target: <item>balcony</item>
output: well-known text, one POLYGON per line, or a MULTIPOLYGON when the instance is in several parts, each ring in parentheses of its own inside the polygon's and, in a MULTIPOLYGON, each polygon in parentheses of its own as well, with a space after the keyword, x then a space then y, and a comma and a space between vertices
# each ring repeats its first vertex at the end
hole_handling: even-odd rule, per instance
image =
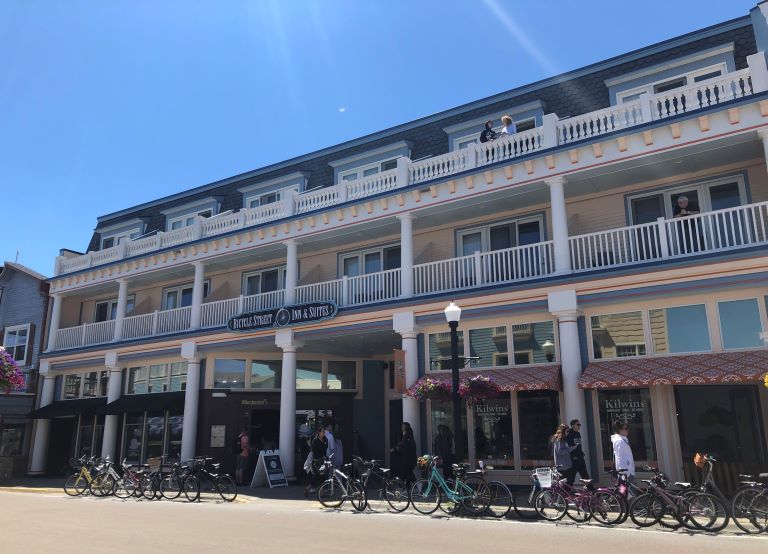
MULTIPOLYGON (((114 247, 70 258, 60 257, 56 260, 55 275, 68 274, 201 240, 329 208, 498 163, 513 160, 565 145, 570 145, 640 125, 698 111, 757 93, 768 89, 768 71, 760 53, 750 57, 750 67, 689 86, 573 117, 560 119, 554 114, 544 115, 543 126, 486 143, 413 162, 405 158, 400 158, 396 169, 360 179, 299 193, 286 191, 283 199, 275 203, 222 214, 206 219, 198 218, 193 226, 124 242, 114 247)), ((480 270, 472 259, 445 260, 429 267, 422 267, 416 275, 420 295, 485 283, 486 277, 480 277, 480 270)), ((518 275, 549 271, 543 251, 539 257, 526 260, 533 266, 526 268, 521 260, 511 270, 501 269, 502 260, 481 262, 487 265, 483 270, 493 279, 492 271, 500 271, 498 277, 506 276, 508 271, 518 271, 518 275)), ((344 304, 342 294, 346 290, 340 281, 301 294, 313 294, 322 290, 344 304)), ((85 333, 99 337, 101 332, 109 334, 108 325, 91 328, 85 333)), ((602 264, 588 253, 577 261, 582 265, 602 264)), ((352 290, 346 301, 354 303, 356 298, 367 298, 359 290, 352 290)), ((611 240, 613 237, 594 237, 576 247, 587 247, 590 240, 611 240)), ((630 252, 618 249, 612 254, 620 259, 630 252)), ((400 294, 395 288, 381 292, 384 296, 400 294)), ((361 281, 350 285, 365 288, 369 285, 361 281)))
MULTIPOLYGON (((741 249, 768 244, 768 201, 669 220, 661 218, 654 222, 570 237, 568 242, 572 274, 630 266, 638 264, 741 249)), ((413 298, 456 291, 467 291, 490 286, 519 283, 555 275, 553 241, 539 243, 415 265, 412 269, 413 298)), ((403 294, 404 274, 402 268, 297 286, 296 302, 333 301, 341 308, 353 308, 410 297, 403 294)), ((191 330, 191 307, 174 309, 127 317, 123 321, 121 341, 180 333, 191 330)), ((201 329, 224 328, 231 317, 241 313, 278 307, 284 304, 284 290, 254 295, 244 296, 201 304, 201 329)), ((115 320, 57 330, 55 339, 56 351, 115 342, 115 320)), ((515 335, 531 333, 530 326, 523 325, 512 328, 515 335)))

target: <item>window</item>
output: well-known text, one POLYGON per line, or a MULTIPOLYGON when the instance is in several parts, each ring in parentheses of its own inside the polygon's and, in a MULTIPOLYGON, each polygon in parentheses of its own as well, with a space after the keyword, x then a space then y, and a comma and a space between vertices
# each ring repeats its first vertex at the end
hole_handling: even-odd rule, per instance
POLYGON ((491 328, 475 329, 469 329, 470 356, 480 358, 474 363, 478 367, 486 367, 504 365, 508 365, 509 360, 507 346, 507 330, 506 326, 500 326, 491 328))
POLYGON ((89 398, 102 396, 106 396, 107 392, 108 373, 105 369, 101 371, 96 371, 85 373, 83 381, 83 390, 82 394, 83 398, 89 398))
POLYGON ((4 337, 4 342, 3 346, 13 359, 21 365, 26 365, 27 351, 29 342, 30 328, 30 324, 24 325, 6 327, 4 337))
POLYGON ((717 77, 726 72, 726 67, 724 63, 720 63, 712 66, 656 81, 651 83, 620 92, 616 94, 617 103, 625 103, 637 100, 643 93, 652 94, 658 94, 684 87, 690 84, 699 82, 717 77))
MULTIPOLYGON (((95 306, 94 318, 93 322, 102 322, 116 319, 117 311, 117 299, 115 298, 97 302, 95 306)), ((132 294, 127 296, 126 307, 126 315, 130 315, 133 311, 135 304, 135 295, 132 294)))
POLYGON ((148 393, 166 392, 168 388, 168 369, 167 364, 155 364, 150 366, 149 370, 148 393))
POLYGON ((245 388, 245 359, 229 359, 219 358, 215 360, 214 369, 214 388, 245 388))
POLYGON ((699 352, 711 350, 706 310, 705 304, 650 310, 649 314, 651 335, 655 354, 699 352))
POLYGON ((143 463, 149 458, 164 456, 170 461, 178 460, 180 456, 183 425, 183 414, 164 411, 125 414, 122 447, 122 456, 130 463, 143 463))
POLYGON ((167 431, 168 439, 167 457, 173 460, 180 459, 181 453, 181 445, 183 425, 183 414, 168 415, 167 431))
POLYGON ((642 311, 614 314, 591 316, 591 324, 594 359, 611 358, 646 355, 646 350, 642 311))
POLYGON ((165 412, 148 412, 146 420, 146 429, 145 433, 146 449, 145 458, 153 458, 163 456, 164 452, 165 424, 165 412))
MULTIPOLYGON (((169 288, 163 289, 163 300, 162 309, 167 310, 190 306, 192 305, 193 284, 187 284, 169 288)), ((204 280, 203 297, 208 297, 210 286, 210 280, 204 280)))
POLYGON ((301 360, 297 362, 296 379, 296 386, 297 390, 322 389, 322 362, 316 361, 301 360))
POLYGON ((210 218, 213 214, 213 210, 209 209, 205 209, 196 213, 188 214, 170 219, 167 222, 166 230, 169 231, 191 226, 194 224, 198 216, 204 218, 210 218))
POLYGON ((250 388, 255 389, 279 389, 281 385, 282 371, 282 360, 252 360, 251 367, 250 388))
POLYGON ((297 186, 261 193, 259 192, 255 192, 244 194, 245 204, 246 208, 253 208, 270 204, 275 203, 281 200, 285 197, 286 193, 290 191, 299 192, 299 187, 297 186))
POLYGON ((144 394, 148 392, 148 386, 147 381, 148 371, 148 367, 134 367, 129 369, 128 374, 127 394, 144 394))
POLYGON ((186 390, 187 372, 187 364, 184 362, 175 362, 170 364, 171 368, 170 375, 170 391, 182 391, 186 390))
POLYGON ((143 462, 142 452, 143 440, 144 414, 127 414, 125 416, 123 455, 129 463, 139 463, 143 462))
POLYGON ((327 389, 332 390, 340 390, 344 389, 348 390, 356 388, 356 369, 357 365, 355 361, 327 361, 327 389))
POLYGON ((497 399, 489 399, 475 403, 473 407, 474 415, 475 459, 484 460, 486 464, 498 469, 510 469, 514 467, 514 457, 512 431, 511 402, 509 394, 505 393, 497 399))
POLYGON ((515 358, 515 365, 550 363, 556 361, 556 353, 554 331, 554 323, 549 321, 535 323, 512 325, 513 335, 513 346, 515 358))
MULTIPOLYGON (((451 369, 451 357, 450 332, 433 333, 428 336, 430 369, 435 370, 451 369)), ((459 356, 463 358, 464 344, 463 346, 464 334, 463 330, 458 330, 458 346, 459 356)))
POLYGON ((178 362, 152 364, 148 366, 132 367, 128 369, 128 376, 126 388, 126 394, 143 394, 182 391, 186 389, 187 369, 187 362, 180 361, 178 362))
POLYGON ((94 447, 94 420, 93 416, 79 416, 78 437, 77 456, 87 456, 89 457, 96 454, 94 447))
POLYGON ((527 470, 543 466, 550 466, 552 462, 552 450, 548 440, 560 422, 559 400, 557 391, 541 390, 543 391, 521 391, 517 393, 520 436, 521 469, 527 470))
POLYGON ((339 172, 338 176, 339 182, 346 181, 353 181, 379 173, 391 170, 397 168, 397 157, 380 162, 378 162, 362 166, 349 170, 339 172))
POLYGON ((82 377, 78 374, 70 374, 64 376, 63 397, 64 400, 81 398, 81 389, 82 377))
POLYGON ((0 457, 5 456, 18 456, 23 453, 23 449, 26 425, 22 423, 14 424, 0 424, 0 457))
POLYGON ((393 245, 391 246, 377 248, 341 255, 340 260, 340 272, 342 276, 353 277, 365 274, 375 273, 392 269, 396 269, 400 267, 400 245, 393 245))
POLYGON ((746 300, 724 301, 718 303, 719 320, 723 345, 724 350, 759 347, 764 346, 761 337, 762 327, 757 299, 744 299, 746 300))
POLYGON ((598 395, 600 426, 603 456, 603 467, 610 470, 614 465, 611 437, 614 433, 614 422, 619 421, 629 424, 629 441, 637 468, 647 465, 656 466, 656 450, 650 394, 648 387, 639 389, 599 390, 598 395))
POLYGON ((285 267, 279 267, 244 273, 243 276, 242 291, 245 296, 281 290, 285 288, 285 267))
MULTIPOLYGON (((443 432, 449 437, 454 439, 453 410, 452 402, 430 401, 430 409, 431 431, 433 439, 433 453, 445 457, 446 453, 443 449, 447 450, 448 441, 441 443, 438 438, 443 432)), ((461 404, 460 422, 463 445, 468 445, 467 436, 467 423, 466 404, 462 399, 461 404)), ((468 448, 464 448, 465 455, 462 460, 454 460, 454 463, 464 463, 468 462, 468 448)))
POLYGON ((106 249, 118 245, 127 240, 133 240, 139 238, 142 233, 141 228, 137 228, 132 230, 116 234, 106 235, 102 235, 101 240, 101 249, 106 249))
POLYGON ((460 231, 458 235, 458 256, 470 255, 477 251, 485 252, 538 243, 543 239, 543 219, 539 216, 534 217, 522 218, 508 222, 460 231))

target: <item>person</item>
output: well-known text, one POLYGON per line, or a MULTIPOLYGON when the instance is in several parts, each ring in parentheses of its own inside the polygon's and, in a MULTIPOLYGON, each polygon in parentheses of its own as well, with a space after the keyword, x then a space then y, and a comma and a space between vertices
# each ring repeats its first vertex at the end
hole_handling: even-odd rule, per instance
POLYGON ((614 424, 614 428, 615 434, 611 436, 611 442, 613 447, 614 465, 616 470, 626 470, 626 474, 630 482, 634 480, 635 474, 635 464, 632 450, 630 445, 628 436, 629 432, 629 426, 626 421, 616 420, 614 424))
POLYGON ((564 424, 560 424, 551 438, 553 453, 554 466, 567 480, 568 484, 573 484, 574 479, 572 469, 572 464, 569 447, 566 440, 566 435, 568 427, 564 424))
POLYGON ((326 450, 326 456, 332 460, 333 460, 335 455, 336 449, 336 443, 331 424, 327 423, 325 426, 325 435, 327 447, 326 450))
POLYGON ((480 136, 480 142, 483 143, 495 140, 497 137, 497 133, 493 129, 493 120, 489 120, 485 123, 485 127, 480 136))
POLYGON ((568 443, 572 462, 572 475, 575 480, 577 472, 582 479, 590 479, 586 466, 585 455, 582 447, 581 434, 580 435, 581 423, 577 418, 570 421, 570 428, 566 436, 566 442, 568 443))
POLYGON ((434 450, 435 454, 443 460, 442 467, 443 476, 447 480, 453 477, 452 465, 454 461, 453 446, 453 435, 450 429, 447 425, 438 425, 438 434, 435 439, 435 446, 434 450))
POLYGON ((509 115, 504 115, 501 120, 503 126, 499 134, 500 136, 511 135, 516 133, 516 127, 512 119, 509 115))
MULTIPOLYGON (((698 220, 694 219, 693 220, 683 221, 677 224, 679 245, 681 253, 698 252, 704 244, 704 237, 701 231, 701 225, 698 220)), ((687 196, 681 195, 677 197, 673 211, 673 218, 684 218, 699 213, 699 207, 695 204, 690 202, 687 196)))
POLYGON ((700 212, 698 206, 690 202, 687 196, 681 195, 677 198, 673 213, 673 217, 684 217, 697 214, 700 212))
POLYGON ((327 450, 327 441, 325 429, 321 427, 314 436, 311 441, 310 447, 312 456, 312 461, 310 467, 310 482, 305 489, 305 497, 311 493, 316 492, 318 486, 324 477, 321 470, 327 450))
POLYGON ((409 422, 403 422, 401 426, 402 436, 399 443, 391 450, 400 454, 400 467, 399 475, 407 485, 409 491, 411 485, 415 479, 414 470, 416 466, 417 460, 416 446, 412 428, 409 422))
POLYGON ((236 475, 236 479, 239 485, 247 485, 246 480, 248 475, 248 471, 250 452, 250 443, 247 431, 243 430, 238 436, 240 447, 240 451, 237 456, 236 475))

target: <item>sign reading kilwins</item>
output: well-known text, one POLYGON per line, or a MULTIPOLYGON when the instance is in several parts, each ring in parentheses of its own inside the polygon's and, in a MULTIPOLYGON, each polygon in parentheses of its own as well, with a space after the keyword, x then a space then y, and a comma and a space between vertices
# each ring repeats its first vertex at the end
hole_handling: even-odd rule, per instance
POLYGON ((246 313, 231 318, 226 326, 233 331, 248 331, 276 327, 283 327, 300 324, 311 323, 331 318, 337 314, 337 305, 332 302, 314 302, 246 313))

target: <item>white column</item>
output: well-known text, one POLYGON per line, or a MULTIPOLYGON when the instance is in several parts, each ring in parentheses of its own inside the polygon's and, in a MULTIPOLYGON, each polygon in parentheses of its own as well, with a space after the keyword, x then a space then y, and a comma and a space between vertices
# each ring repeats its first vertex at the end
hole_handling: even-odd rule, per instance
POLYGON ((282 329, 277 331, 275 339, 276 345, 283 350, 280 402, 279 452, 284 471, 287 478, 294 478, 296 427, 295 429, 296 415, 296 353, 300 345, 294 338, 293 329, 282 329))
POLYGON ((63 298, 59 293, 51 295, 53 300, 51 317, 48 334, 48 346, 47 351, 49 352, 56 349, 56 336, 60 326, 61 311, 63 298))
POLYGON ((194 275, 190 321, 190 329, 199 329, 201 324, 202 306, 204 291, 204 264, 200 261, 196 261, 193 264, 195 270, 194 275))
MULTIPOLYGON (((31 455, 30 474, 42 474, 46 472, 47 452, 49 443, 50 425, 50 419, 37 419, 35 427, 35 432, 31 455)), ((55 376, 40 373, 44 378, 39 407, 41 408, 50 404, 54 401, 55 381, 55 376)))
POLYGON ((768 129, 762 128, 757 131, 758 136, 761 140, 763 148, 764 154, 764 160, 768 165, 768 129))
POLYGON ((195 342, 186 342, 182 343, 181 354, 187 361, 187 377, 185 394, 184 413, 182 432, 181 460, 184 461, 194 458, 196 450, 196 438, 198 414, 198 407, 200 380, 200 358, 197 357, 196 346, 195 342))
POLYGON ((571 263, 569 247, 569 241, 568 226, 564 192, 565 177, 555 177, 545 181, 550 190, 550 200, 552 223, 552 228, 555 269, 557 273, 567 273, 571 271, 571 263))
MULTIPOLYGON (((108 369, 109 373, 109 377, 107 389, 107 402, 110 403, 114 402, 120 398, 122 386, 122 372, 120 367, 118 367, 118 358, 116 352, 108 352, 105 356, 105 365, 108 369)), ((119 415, 113 414, 109 414, 105 416, 102 451, 101 458, 117 461, 115 457, 116 453, 116 447, 119 423, 119 415)))
POLYGON ((414 275, 413 271, 414 259, 413 236, 413 216, 409 213, 396 216, 400 219, 401 229, 400 247, 401 253, 401 297, 406 298, 412 297, 414 293, 414 275))
POLYGON ((590 432, 588 425, 584 392, 578 385, 582 372, 582 364, 578 325, 578 319, 581 314, 578 309, 576 292, 571 290, 548 293, 549 311, 557 317, 559 334, 560 354, 559 358, 562 371, 563 394, 565 406, 564 411, 561 415, 561 420, 567 424, 574 419, 578 419, 582 424, 582 447, 588 460, 589 456, 588 448, 590 432))
POLYGON ((114 341, 118 341, 122 340, 123 330, 123 326, 127 308, 128 287, 128 283, 127 279, 119 279, 117 280, 119 287, 117 301, 114 334, 114 341))
POLYGON ((298 279, 298 268, 297 245, 296 240, 290 239, 284 243, 287 249, 286 257, 285 292, 285 304, 288 305, 296 303, 296 290, 298 279))
MULTIPOLYGON (((393 328, 402 338, 402 349, 405 353, 405 382, 406 388, 414 384, 419 379, 418 366, 418 347, 417 343, 418 331, 415 325, 415 316, 413 312, 398 312, 393 315, 393 328)), ((420 408, 418 400, 405 396, 402 400, 403 422, 408 422, 412 427, 417 448, 417 453, 421 453, 420 420, 420 408)))

